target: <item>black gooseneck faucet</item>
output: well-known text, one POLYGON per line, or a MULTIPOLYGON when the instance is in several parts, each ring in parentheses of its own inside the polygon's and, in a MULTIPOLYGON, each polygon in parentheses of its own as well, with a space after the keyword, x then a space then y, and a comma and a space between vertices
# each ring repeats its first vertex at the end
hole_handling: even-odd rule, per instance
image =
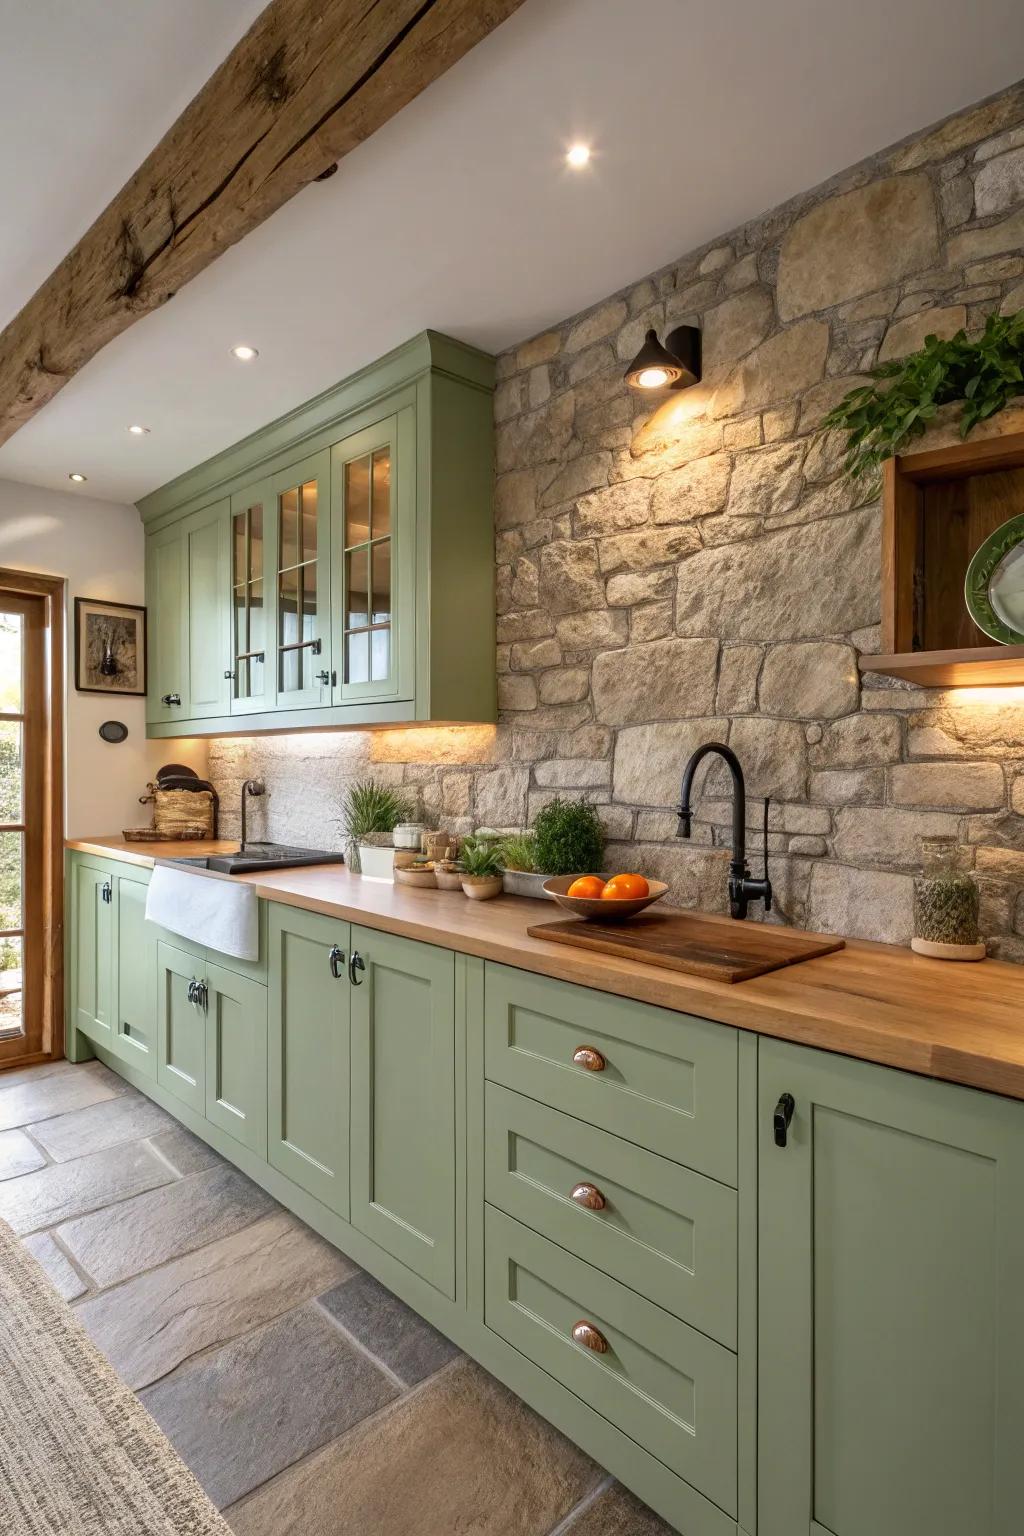
POLYGON ((746 859, 746 795, 743 771, 737 756, 726 744, 707 741, 695 750, 685 766, 682 783, 677 836, 689 839, 691 832, 692 813, 690 804, 693 779, 700 762, 710 754, 717 754, 724 760, 731 774, 733 792, 732 815, 733 822, 732 849, 728 889, 731 918, 745 920, 750 900, 763 900, 765 912, 771 911, 772 887, 767 871, 768 796, 764 802, 764 876, 760 879, 752 878, 746 859))

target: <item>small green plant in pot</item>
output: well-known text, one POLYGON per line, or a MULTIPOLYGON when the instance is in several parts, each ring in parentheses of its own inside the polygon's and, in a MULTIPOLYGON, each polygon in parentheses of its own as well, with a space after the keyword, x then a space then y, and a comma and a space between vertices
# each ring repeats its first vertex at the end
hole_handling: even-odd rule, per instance
POLYGON ((344 820, 346 839, 346 857, 352 871, 363 873, 372 878, 392 879, 394 858, 393 835, 396 825, 412 816, 412 809, 406 796, 399 791, 376 780, 359 781, 351 787, 345 803, 344 820))
POLYGON ((539 871, 537 864, 537 842, 533 832, 526 831, 508 835, 500 842, 499 853, 505 893, 541 899, 549 899, 543 888, 544 874, 539 871))
POLYGON ((595 807, 586 800, 571 801, 556 797, 537 814, 533 829, 536 846, 536 868, 548 877, 553 875, 598 873, 601 869, 604 855, 604 832, 595 807))
POLYGON ((462 869, 462 889, 468 897, 478 900, 488 899, 499 894, 503 887, 500 860, 499 845, 489 840, 478 837, 466 837, 462 844, 459 861, 462 869))

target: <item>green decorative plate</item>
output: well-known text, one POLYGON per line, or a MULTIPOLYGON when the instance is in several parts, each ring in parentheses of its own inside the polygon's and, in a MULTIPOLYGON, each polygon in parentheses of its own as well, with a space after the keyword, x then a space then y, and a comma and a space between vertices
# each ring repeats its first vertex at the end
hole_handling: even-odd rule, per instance
POLYGON ((1019 514, 1001 525, 982 544, 971 559, 965 578, 965 595, 966 605, 976 625, 993 639, 1005 644, 1024 644, 1024 514, 1019 514))

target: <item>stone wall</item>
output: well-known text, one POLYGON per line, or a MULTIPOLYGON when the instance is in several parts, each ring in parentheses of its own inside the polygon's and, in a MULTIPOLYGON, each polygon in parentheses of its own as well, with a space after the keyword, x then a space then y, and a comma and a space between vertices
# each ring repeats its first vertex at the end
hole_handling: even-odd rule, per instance
MULTIPOLYGON (((983 893, 983 924, 998 954, 1024 961, 1024 691, 934 692, 858 673, 857 653, 879 648, 879 505, 840 477, 837 444, 814 433, 824 413, 875 361, 915 350, 929 332, 977 331, 990 311, 1024 308, 1024 84, 876 157, 692 254, 501 357, 496 398, 496 537, 500 727, 225 741, 211 751, 211 771, 232 803, 241 775, 259 770, 268 778, 267 824, 273 836, 340 846, 340 801, 351 777, 370 771, 415 787, 426 815, 455 827, 522 824, 554 793, 587 794, 602 807, 610 840, 607 863, 667 878, 679 903, 722 906, 729 831, 727 780, 715 765, 703 777, 692 846, 674 839, 681 769, 690 750, 708 737, 729 742, 744 762, 751 797, 772 796, 769 845, 779 921, 904 943, 911 933, 912 879, 921 834, 953 832, 970 848, 983 893), (703 328, 705 381, 653 408, 626 388, 621 374, 647 330, 687 322, 703 328)), ((1017 411, 990 430, 1024 423, 1017 411)))

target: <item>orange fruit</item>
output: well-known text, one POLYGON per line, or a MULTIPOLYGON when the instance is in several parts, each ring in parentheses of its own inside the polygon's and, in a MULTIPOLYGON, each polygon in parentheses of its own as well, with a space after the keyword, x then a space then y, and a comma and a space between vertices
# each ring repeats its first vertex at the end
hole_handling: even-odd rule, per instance
POLYGON ((577 878, 568 888, 567 895, 576 898, 598 899, 603 895, 604 887, 604 882, 600 877, 588 875, 577 878))
POLYGON ((602 900, 625 900, 646 897, 650 890, 648 882, 642 875, 631 873, 623 873, 614 876, 605 884, 601 892, 602 900))

